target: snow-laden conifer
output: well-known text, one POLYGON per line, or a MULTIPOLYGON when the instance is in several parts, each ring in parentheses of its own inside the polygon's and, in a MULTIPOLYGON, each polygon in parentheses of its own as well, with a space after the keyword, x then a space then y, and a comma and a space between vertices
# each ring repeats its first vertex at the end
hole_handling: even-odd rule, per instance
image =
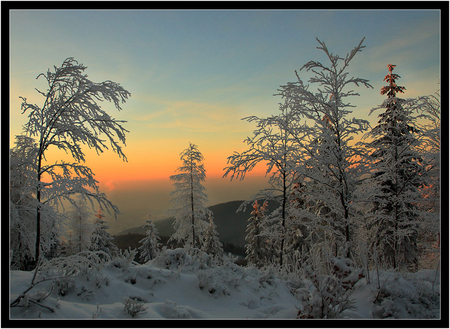
POLYGON ((206 178, 206 171, 203 164, 204 157, 198 149, 197 145, 190 143, 188 148, 183 151, 180 154, 183 165, 177 169, 178 174, 170 176, 170 180, 174 183, 175 190, 171 192, 173 207, 170 212, 175 218, 173 225, 175 231, 169 239, 180 242, 186 247, 200 248, 201 246, 203 233, 207 226, 206 217, 209 213, 209 209, 205 208, 205 204, 207 201, 206 189, 202 184, 206 178))
POLYGON ((418 205, 423 201, 424 197, 421 190, 428 182, 426 169, 419 153, 415 148, 420 141, 415 137, 418 132, 412 110, 408 108, 408 101, 397 97, 397 93, 403 93, 404 87, 399 86, 395 83, 401 76, 392 73, 395 65, 388 64, 389 73, 384 80, 389 84, 381 89, 381 94, 387 94, 387 98, 380 107, 372 109, 370 113, 379 109, 386 109, 379 116, 378 124, 366 135, 372 139, 367 145, 371 151, 371 160, 372 174, 371 179, 372 189, 367 190, 368 199, 372 204, 372 208, 367 214, 368 226, 371 231, 372 242, 378 249, 378 255, 390 267, 395 269, 401 267, 417 268, 417 242, 419 231, 420 221, 426 214, 419 209, 418 205))
POLYGON ((216 226, 213 219, 212 211, 209 215, 208 222, 209 220, 208 227, 205 229, 204 234, 202 250, 206 253, 211 256, 215 259, 221 261, 223 254, 223 246, 218 237, 219 233, 217 231, 216 226))
POLYGON ((247 234, 245 238, 247 242, 246 247, 246 259, 248 263, 258 267, 264 266, 267 262, 270 255, 270 243, 268 238, 266 235, 266 214, 268 210, 268 204, 266 200, 263 205, 259 205, 257 199, 253 205, 253 210, 249 219, 246 231, 247 234))
POLYGON ((109 227, 104 219, 105 216, 102 211, 100 207, 95 216, 93 224, 93 231, 91 236, 91 240, 90 251, 103 251, 112 258, 116 257, 118 254, 118 250, 117 246, 113 242, 113 236, 107 231, 109 227))
POLYGON ((63 205, 62 201, 65 200, 75 205, 75 201, 70 197, 76 194, 82 194, 91 201, 96 200, 103 208, 118 214, 118 209, 99 190, 93 172, 87 167, 81 164, 85 161, 85 156, 82 146, 86 146, 94 150, 99 154, 110 147, 122 158, 126 160, 121 144, 125 144, 125 134, 127 130, 121 126, 123 122, 112 117, 99 106, 98 102, 106 100, 113 103, 118 110, 131 94, 117 83, 109 80, 99 83, 91 81, 84 72, 86 67, 71 57, 64 60, 61 66, 40 74, 36 78, 43 78, 47 85, 44 91, 36 89, 43 98, 42 105, 29 103, 25 97, 20 97, 23 101, 21 107, 23 113, 28 113, 28 121, 24 126, 24 132, 27 136, 35 138, 37 143, 37 151, 35 155, 36 171, 36 185, 33 190, 37 202, 36 213, 36 221, 35 258, 38 262, 41 248, 41 232, 42 204, 63 205), (46 152, 51 149, 63 150, 74 159, 73 163, 63 161, 52 163, 46 163, 46 152))
POLYGON ((146 230, 145 237, 138 242, 141 244, 137 249, 141 252, 140 256, 140 260, 144 263, 155 258, 159 253, 159 249, 158 247, 160 239, 158 230, 152 220, 149 218, 144 226, 146 230))

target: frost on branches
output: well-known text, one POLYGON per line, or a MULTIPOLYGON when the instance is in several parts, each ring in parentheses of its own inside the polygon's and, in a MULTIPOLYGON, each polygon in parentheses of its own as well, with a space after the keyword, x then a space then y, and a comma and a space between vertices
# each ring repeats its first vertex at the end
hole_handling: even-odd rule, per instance
POLYGON ((312 290, 304 296, 303 309, 298 312, 298 318, 303 319, 327 319, 340 318, 345 310, 352 309, 356 306, 350 296, 352 289, 359 280, 364 277, 363 270, 356 270, 352 267, 352 263, 350 259, 343 257, 333 257, 331 262, 333 265, 331 275, 321 275, 313 271, 310 267, 306 267, 306 276, 312 283, 312 290))
POLYGON ((175 191, 171 192, 173 207, 170 212, 175 218, 173 226, 175 231, 170 239, 182 243, 186 247, 200 248, 201 246, 203 233, 207 226, 206 217, 211 212, 204 205, 207 201, 206 189, 202 184, 206 178, 206 172, 202 161, 204 160, 203 156, 195 144, 190 143, 188 148, 181 152, 181 160, 183 165, 177 169, 178 174, 170 176, 170 180, 174 182, 175 191))
POLYGON ((423 228, 427 232, 429 237, 425 237, 425 239, 437 240, 435 247, 439 246, 440 232, 441 174, 441 97, 439 89, 437 92, 431 95, 418 97, 410 108, 418 112, 418 118, 419 135, 418 137, 421 142, 418 148, 426 168, 431 183, 423 190, 427 200, 422 205, 424 209, 429 210, 431 214, 423 224, 423 228))
POLYGON ((127 131, 121 124, 125 121, 116 120, 103 110, 97 103, 104 100, 113 103, 117 110, 121 110, 121 106, 131 94, 117 83, 109 80, 99 83, 92 82, 84 73, 86 66, 80 64, 73 58, 67 58, 61 66, 40 74, 37 78, 43 78, 47 85, 44 91, 36 89, 43 98, 42 106, 28 103, 26 97, 20 97, 23 101, 21 107, 23 113, 28 113, 29 120, 24 126, 24 134, 35 139, 37 143, 37 151, 33 154, 35 166, 35 180, 34 193, 36 201, 36 217, 35 260, 39 259, 43 229, 42 224, 42 206, 46 204, 53 206, 63 205, 62 200, 67 201, 74 205, 75 201, 70 197, 79 193, 92 202, 94 200, 107 210, 118 214, 118 209, 99 190, 93 172, 81 163, 85 161, 85 155, 82 149, 83 145, 93 149, 99 154, 110 147, 122 158, 126 159, 123 153, 121 144, 125 144, 125 135, 127 131), (73 163, 62 161, 51 164, 46 162, 46 151, 53 148, 65 151, 75 159, 73 163))
POLYGON ((367 144, 371 151, 370 156, 371 160, 372 174, 370 182, 372 188, 367 190, 368 199, 372 204, 372 209, 367 214, 368 226, 371 231, 372 243, 377 248, 382 261, 394 269, 406 267, 417 270, 417 242, 421 218, 425 218, 427 214, 419 209, 418 205, 422 202, 424 197, 420 190, 428 183, 427 173, 422 159, 416 148, 419 142, 416 136, 418 132, 412 112, 408 107, 408 101, 397 97, 397 93, 402 93, 405 88, 397 85, 395 81, 401 77, 392 73, 395 65, 388 65, 389 73, 385 79, 390 85, 382 87, 381 94, 388 94, 387 98, 380 107, 372 109, 371 113, 380 108, 385 108, 384 112, 380 114, 378 123, 367 136, 373 140, 367 144))
MULTIPOLYGON (((35 198, 36 178, 36 158, 37 146, 33 139, 19 134, 16 138, 15 145, 10 151, 10 245, 11 269, 30 270, 35 267, 35 248, 36 226, 36 210, 39 204, 35 198)), ((40 204, 42 216, 42 224, 43 232, 41 236, 41 248, 48 258, 55 257, 55 254, 59 248, 59 238, 61 234, 61 216, 55 212, 54 208, 46 204, 40 204)))
POLYGON ((372 87, 365 78, 349 77, 347 70, 354 56, 363 49, 362 41, 344 58, 331 53, 323 42, 319 41, 319 49, 324 51, 330 63, 328 66, 316 61, 310 61, 301 68, 314 74, 308 81, 317 87, 317 91, 311 91, 296 72, 298 81, 280 87, 278 95, 283 98, 278 115, 262 119, 255 117, 246 118, 249 122, 256 121, 257 127, 253 136, 246 139, 249 149, 241 153, 236 152, 228 158, 229 166, 225 168, 224 177, 231 173, 231 178, 242 178, 260 162, 265 162, 267 166, 267 174, 271 173, 270 188, 263 191, 252 200, 263 196, 278 201, 281 207, 270 216, 275 220, 277 215, 280 223, 270 225, 272 240, 276 241, 275 249, 278 250, 281 267, 285 258, 291 262, 300 256, 289 243, 308 242, 307 250, 323 252, 322 261, 327 259, 326 252, 336 254, 339 248, 352 241, 355 229, 354 221, 356 212, 353 208, 355 201, 355 189, 364 172, 361 163, 362 152, 353 142, 355 136, 367 130, 369 126, 368 121, 356 118, 349 118, 352 106, 346 98, 360 95, 351 89, 351 85, 372 87), (294 205, 293 195, 296 184, 304 184, 305 201, 304 206, 294 205), (302 232, 310 234, 305 239, 301 239, 302 232), (290 238, 294 230, 298 236, 294 239, 290 238))
POLYGON ((280 114, 264 118, 259 118, 254 116, 243 118, 250 122, 256 122, 257 127, 253 133, 253 137, 248 137, 245 141, 249 149, 241 153, 236 152, 231 156, 227 157, 229 166, 225 168, 224 178, 231 173, 231 180, 235 178, 244 179, 245 175, 253 169, 260 162, 266 163, 266 175, 270 175, 269 182, 270 187, 261 191, 252 197, 250 201, 244 203, 240 209, 245 208, 247 203, 260 199, 273 200, 279 204, 279 208, 272 214, 272 230, 278 233, 272 234, 271 239, 274 246, 274 257, 278 256, 279 260, 279 265, 283 266, 285 243, 287 231, 288 205, 292 189, 295 183, 296 175, 296 171, 299 164, 298 149, 295 143, 295 139, 291 134, 290 126, 295 119, 290 103, 288 101, 279 106, 280 114))
POLYGON ((352 142, 356 135, 368 129, 368 121, 350 117, 353 105, 347 101, 348 97, 360 95, 351 89, 351 85, 372 87, 365 78, 349 77, 347 70, 354 56, 363 49, 363 40, 344 58, 330 52, 324 42, 318 40, 320 45, 318 49, 323 50, 329 61, 328 66, 316 61, 307 62, 301 70, 311 71, 313 75, 309 80, 309 84, 317 86, 317 91, 310 90, 310 85, 305 84, 296 71, 297 81, 280 87, 279 94, 290 106, 295 119, 287 127, 295 143, 300 164, 297 168, 297 183, 305 184, 303 188, 306 201, 303 207, 296 206, 290 209, 293 216, 309 219, 303 223, 310 232, 310 251, 325 250, 337 254, 337 249, 352 240, 354 229, 353 223, 355 212, 352 208, 355 197, 355 188, 362 174, 360 164, 361 152, 352 142), (323 235, 317 239, 312 237, 316 234, 323 235))
POLYGON ((159 253, 159 248, 158 248, 160 237, 157 229, 153 221, 149 218, 144 226, 145 229, 147 229, 146 232, 145 237, 138 242, 142 245, 137 248, 141 251, 140 260, 144 263, 157 257, 159 253))

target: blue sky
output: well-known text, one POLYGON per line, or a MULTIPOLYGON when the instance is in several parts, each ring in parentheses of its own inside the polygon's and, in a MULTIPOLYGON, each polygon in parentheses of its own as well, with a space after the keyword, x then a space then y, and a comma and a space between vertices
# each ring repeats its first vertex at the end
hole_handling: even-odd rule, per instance
MULTIPOLYGON (((376 10, 172 10, 161 11, 151 10, 14 10, 10 12, 11 136, 19 134, 26 117, 20 114, 20 95, 37 103, 42 102, 33 88, 43 86, 36 76, 54 65, 59 66, 66 57, 73 57, 88 67, 85 73, 94 81, 112 80, 121 83, 132 95, 119 114, 111 107, 116 118, 128 121, 125 127, 130 130, 125 151, 129 161, 124 163, 110 151, 98 158, 95 154, 85 163, 92 168, 106 192, 123 188, 132 181, 165 180, 164 191, 171 189, 168 177, 179 165, 179 153, 188 146, 189 141, 197 144, 205 157, 205 166, 210 177, 218 184, 210 187, 218 193, 210 196, 211 202, 218 200, 226 201, 248 197, 240 188, 233 192, 230 183, 219 180, 227 157, 234 151, 242 151, 246 148, 242 141, 252 133, 254 126, 240 119, 249 115, 266 116, 277 112, 280 99, 273 96, 279 86, 295 79, 294 71, 310 60, 326 61, 323 51, 317 50, 316 37, 325 42, 332 52, 343 56, 354 48, 364 36, 366 48, 356 56, 350 67, 351 75, 369 79, 374 89, 355 88, 362 95, 351 100, 357 107, 352 115, 375 122, 376 116, 367 117, 369 110, 381 103, 384 97, 379 94, 389 64, 397 64, 396 71, 401 77, 399 84, 406 87, 405 97, 432 94, 439 88, 440 70, 440 13, 436 10, 406 10, 398 11, 376 10), (111 172, 120 172, 121 176, 111 176, 111 172), (221 190, 229 191, 226 196, 221 190), (227 184, 222 190, 220 184, 227 184)), ((141 209, 143 218, 153 209, 141 209)))
MULTIPOLYGON (((53 65, 59 65, 65 57, 72 56, 89 67, 88 74, 93 79, 111 79, 124 85, 133 95, 128 111, 132 115, 154 113, 159 109, 165 109, 168 101, 190 101, 196 103, 212 103, 235 106, 254 101, 252 110, 263 106, 279 85, 295 79, 293 71, 308 61, 323 56, 316 48, 316 37, 325 42, 332 52, 344 55, 364 37, 367 48, 356 58, 352 66, 360 76, 370 79, 375 88, 382 85, 387 63, 394 62, 405 86, 418 84, 418 78, 437 81, 439 65, 439 11, 307 11, 303 10, 281 11, 112 11, 56 11, 13 11, 11 15, 11 66, 13 78, 19 74, 33 86, 35 75, 53 65)), ((267 114, 273 111, 274 100, 261 109, 267 114)))

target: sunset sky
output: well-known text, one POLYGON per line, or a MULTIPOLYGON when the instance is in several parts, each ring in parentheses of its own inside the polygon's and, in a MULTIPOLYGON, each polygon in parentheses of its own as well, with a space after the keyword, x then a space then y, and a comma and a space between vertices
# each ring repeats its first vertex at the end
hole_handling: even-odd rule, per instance
MULTIPOLYGON (((65 58, 72 57, 88 67, 85 73, 95 82, 111 80, 119 83, 132 94, 120 113, 110 104, 101 104, 114 118, 128 121, 123 126, 130 131, 124 151, 129 161, 124 163, 112 150, 98 156, 93 152, 87 152, 87 164, 94 172, 101 188, 123 213, 116 222, 109 221, 112 233, 141 224, 149 213, 157 219, 164 218, 168 208, 172 186, 169 178, 180 164, 179 153, 193 142, 204 155, 207 174, 206 187, 211 205, 228 201, 248 198, 266 184, 261 167, 241 182, 221 178, 229 155, 245 150, 244 139, 252 134, 254 125, 240 119, 249 115, 266 116, 277 113, 280 97, 273 96, 279 86, 295 79, 294 71, 310 60, 327 61, 323 52, 317 49, 316 37, 325 42, 331 52, 344 56, 356 46, 364 36, 366 48, 354 58, 350 68, 351 75, 369 79, 374 89, 354 88, 362 95, 351 100, 356 107, 352 116, 376 122, 376 115, 368 116, 369 110, 382 102, 384 98, 379 92, 389 63, 397 65, 394 72, 402 76, 398 83, 406 87, 405 98, 431 94, 439 90, 440 68, 440 11, 434 10, 221 10, 11 10, 10 18, 10 145, 13 146, 14 136, 19 134, 28 117, 21 114, 19 96, 27 97, 28 101, 42 106, 42 98, 33 88, 45 88, 44 79, 35 80, 38 74, 62 63, 65 58)), ((60 153, 56 151, 49 156, 58 158, 60 153)))

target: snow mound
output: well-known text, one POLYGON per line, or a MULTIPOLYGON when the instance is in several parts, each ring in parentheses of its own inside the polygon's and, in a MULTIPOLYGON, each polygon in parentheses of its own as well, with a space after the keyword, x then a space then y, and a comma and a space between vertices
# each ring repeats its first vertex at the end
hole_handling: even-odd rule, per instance
MULTIPOLYGON (((302 299, 311 291, 310 281, 305 278, 297 278, 295 282, 280 278, 274 269, 261 270, 253 267, 241 267, 226 259, 220 266, 215 265, 209 256, 199 250, 193 251, 175 250, 166 250, 157 258, 144 264, 139 264, 122 259, 118 261, 110 261, 99 267, 86 268, 66 278, 56 277, 52 279, 48 276, 29 291, 26 298, 22 298, 17 306, 10 309, 11 319, 214 319, 296 319, 298 312, 304 307, 302 299), (297 287, 300 279, 304 282, 303 287, 297 287), (31 300, 39 300, 41 305, 35 304, 31 300)), ((417 273, 403 274, 387 272, 382 272, 380 277, 381 289, 376 289, 375 273, 371 273, 371 283, 361 279, 353 288, 349 298, 354 301, 355 308, 344 312, 342 317, 349 319, 363 318, 367 319, 414 318, 432 319, 440 317, 440 284, 438 279, 435 283, 435 271, 424 270, 417 273)), ((30 285, 33 272, 11 271, 10 301, 15 301, 30 285)), ((37 281, 45 278, 40 274, 37 281)))
POLYGON ((402 275, 395 272, 383 272, 380 277, 381 287, 374 301, 373 318, 392 318, 399 319, 410 318, 431 319, 435 318, 439 314, 440 302, 440 283, 437 282, 433 285, 435 271, 429 270, 422 270, 416 273, 407 273, 402 275))

